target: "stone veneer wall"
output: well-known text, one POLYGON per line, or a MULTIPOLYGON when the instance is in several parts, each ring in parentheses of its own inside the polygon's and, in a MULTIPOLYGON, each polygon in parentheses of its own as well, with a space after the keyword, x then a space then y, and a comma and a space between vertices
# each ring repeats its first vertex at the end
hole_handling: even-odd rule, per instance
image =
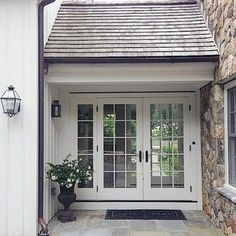
POLYGON ((226 198, 218 193, 217 188, 223 187, 225 179, 224 143, 224 132, 223 87, 217 84, 217 82, 225 79, 232 78, 236 75, 236 0, 203 0, 201 3, 205 17, 220 52, 220 60, 219 65, 215 71, 215 82, 209 84, 201 89, 201 125, 202 147, 202 165, 203 187, 203 203, 204 211, 209 215, 211 222, 221 229, 227 235, 236 235, 236 204, 226 198))

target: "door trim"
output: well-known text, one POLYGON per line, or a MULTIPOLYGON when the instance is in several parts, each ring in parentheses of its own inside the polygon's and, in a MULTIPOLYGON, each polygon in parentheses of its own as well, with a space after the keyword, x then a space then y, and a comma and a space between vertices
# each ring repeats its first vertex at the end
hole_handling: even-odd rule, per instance
MULTIPOLYGON (((194 161, 193 161, 191 169, 191 173, 197 174, 197 178, 195 178, 195 181, 192 181, 193 185, 193 196, 192 201, 196 201, 198 206, 197 210, 202 208, 201 198, 202 200, 202 194, 201 171, 201 160, 200 155, 201 151, 200 136, 200 95, 199 91, 197 92, 189 91, 191 92, 174 92, 174 91, 170 93, 168 92, 146 92, 128 93, 130 94, 124 93, 92 93, 94 94, 89 93, 79 94, 75 93, 71 94, 68 94, 68 98, 70 105, 70 112, 73 112, 72 105, 75 102, 83 100, 84 101, 92 100, 98 98, 140 98, 180 98, 180 97, 189 99, 190 104, 192 104, 192 108, 196 110, 196 114, 193 114, 191 120, 191 127, 191 132, 194 136, 196 143, 195 147, 192 149, 192 153, 194 161)), ((70 131, 73 135, 74 126, 72 115, 70 114, 70 125, 71 123, 70 131)), ((78 199, 81 199, 81 191, 78 191, 78 199)), ((93 197, 89 194, 91 200, 97 199, 97 197, 93 197)), ((96 192, 95 187, 96 189, 96 184, 94 184, 94 191, 96 192)), ((74 142, 73 137, 70 142, 72 143, 74 142)), ((77 156, 75 151, 73 156, 77 156)), ((96 164, 97 157, 95 157, 95 162, 96 164)), ((88 207, 84 206, 85 210, 88 207)))

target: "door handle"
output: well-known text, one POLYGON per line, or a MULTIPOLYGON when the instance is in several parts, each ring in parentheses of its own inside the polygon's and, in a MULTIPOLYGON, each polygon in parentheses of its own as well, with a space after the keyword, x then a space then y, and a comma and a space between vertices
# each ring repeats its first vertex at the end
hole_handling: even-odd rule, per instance
POLYGON ((145 153, 145 159, 147 163, 149 159, 149 155, 147 149, 145 153))
POLYGON ((139 162, 142 162, 142 151, 140 149, 139 154, 139 162))

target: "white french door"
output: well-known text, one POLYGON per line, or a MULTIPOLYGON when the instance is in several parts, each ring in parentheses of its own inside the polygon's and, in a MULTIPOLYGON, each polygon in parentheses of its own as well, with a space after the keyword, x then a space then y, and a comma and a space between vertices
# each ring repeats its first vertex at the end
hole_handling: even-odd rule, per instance
POLYGON ((112 97, 104 98, 95 97, 91 98, 86 98, 73 100, 72 105, 72 124, 76 124, 76 129, 72 128, 76 141, 74 144, 76 154, 80 160, 88 162, 94 168, 93 179, 79 185, 77 191, 80 200, 135 200, 180 201, 193 200, 192 184, 193 166, 191 158, 191 150, 189 145, 191 142, 191 119, 192 114, 189 110, 189 101, 186 97, 180 98, 175 97, 171 98, 157 98, 153 97, 145 98, 116 98, 112 97))
POLYGON ((138 98, 110 98, 108 99, 99 99, 98 104, 98 138, 98 154, 99 158, 98 171, 98 198, 105 200, 140 200, 143 198, 142 163, 142 152, 141 154, 142 146, 142 99, 138 98))
POLYGON ((144 129, 143 136, 143 143, 144 159, 143 163, 144 175, 144 200, 190 200, 192 196, 190 179, 190 155, 191 155, 189 147, 190 120, 189 103, 186 99, 176 98, 146 98, 143 102, 143 125, 144 129))

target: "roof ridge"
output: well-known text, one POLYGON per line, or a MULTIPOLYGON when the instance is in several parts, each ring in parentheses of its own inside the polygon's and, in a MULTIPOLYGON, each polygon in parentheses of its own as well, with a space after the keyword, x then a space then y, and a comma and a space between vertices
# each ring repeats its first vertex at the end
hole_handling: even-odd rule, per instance
POLYGON ((129 2, 128 2, 124 0, 119 0, 111 2, 109 2, 105 0, 104 1, 100 0, 95 0, 90 2, 82 0, 67 0, 62 2, 62 6, 107 6, 138 6, 161 5, 188 5, 197 4, 197 1, 195 0, 132 0, 129 2))

